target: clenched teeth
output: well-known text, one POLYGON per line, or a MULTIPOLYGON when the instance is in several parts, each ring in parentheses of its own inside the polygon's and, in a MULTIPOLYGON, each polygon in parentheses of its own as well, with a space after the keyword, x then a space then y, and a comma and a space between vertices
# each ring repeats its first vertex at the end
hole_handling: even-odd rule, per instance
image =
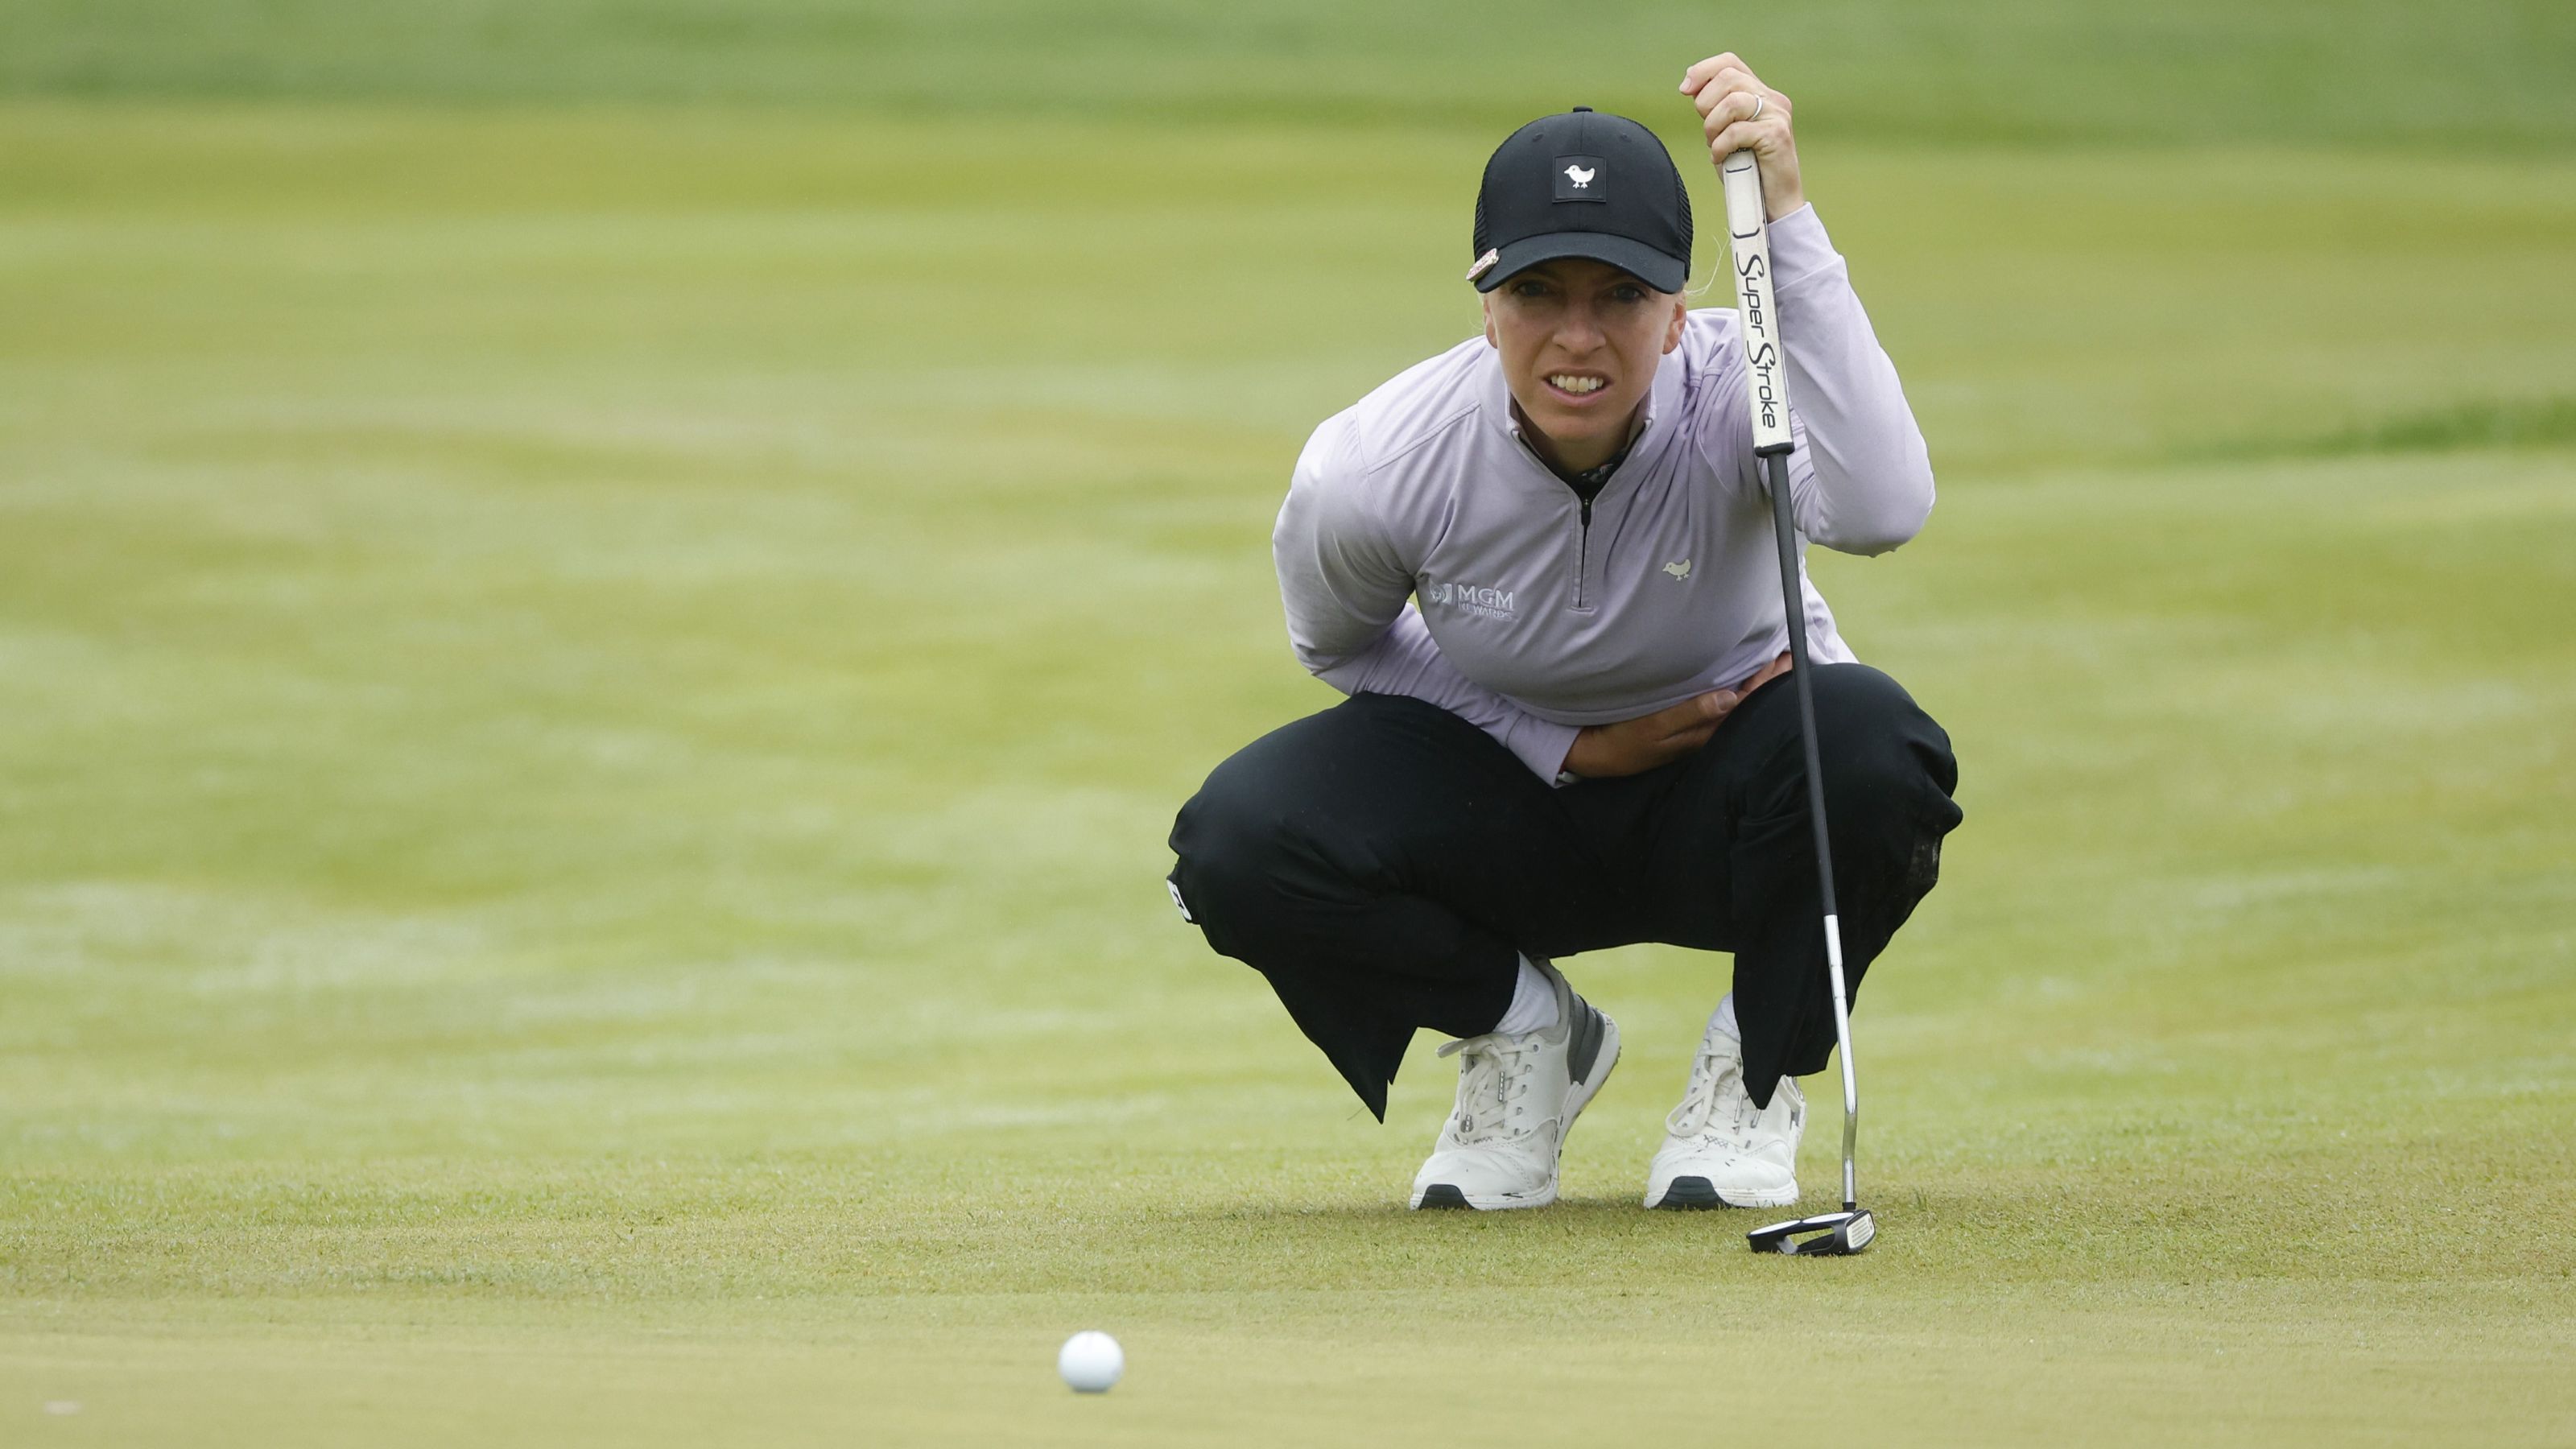
POLYGON ((1559 374, 1550 376, 1546 379, 1551 385, 1569 393, 1588 394, 1606 385, 1606 380, 1595 377, 1559 374))

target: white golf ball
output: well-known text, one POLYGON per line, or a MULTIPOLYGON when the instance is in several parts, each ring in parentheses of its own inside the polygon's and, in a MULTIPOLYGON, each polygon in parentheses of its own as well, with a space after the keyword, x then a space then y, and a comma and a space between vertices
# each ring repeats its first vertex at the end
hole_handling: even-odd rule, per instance
POLYGON ((1101 1331, 1082 1331, 1065 1341, 1059 1353, 1058 1370, 1065 1382, 1079 1393, 1105 1393, 1123 1376, 1124 1361, 1122 1349, 1113 1337, 1101 1331))

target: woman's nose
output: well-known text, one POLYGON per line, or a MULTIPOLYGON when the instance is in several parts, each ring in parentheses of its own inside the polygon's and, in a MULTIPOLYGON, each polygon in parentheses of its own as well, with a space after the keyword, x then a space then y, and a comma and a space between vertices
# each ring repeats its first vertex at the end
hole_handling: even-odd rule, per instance
POLYGON ((1597 318, 1590 307, 1579 305, 1568 309, 1558 332, 1560 344, 1576 352, 1587 352, 1600 345, 1603 334, 1597 318))

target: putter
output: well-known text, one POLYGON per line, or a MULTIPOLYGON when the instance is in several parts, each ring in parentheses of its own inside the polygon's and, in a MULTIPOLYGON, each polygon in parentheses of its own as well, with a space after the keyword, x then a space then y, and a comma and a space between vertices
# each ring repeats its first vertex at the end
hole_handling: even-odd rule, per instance
POLYGON ((1858 1103, 1810 667, 1787 466, 1793 446, 1785 374, 1771 280, 1766 218, 1756 157, 1750 149, 1729 154, 1721 169, 1745 345, 1755 453, 1765 471, 1772 508, 1807 772, 1808 794, 1820 880, 1824 937, 1844 1095, 1843 1211, 1780 1222, 1753 1230, 1747 1237, 1753 1252, 1814 1256, 1848 1255, 1864 1251, 1875 1237, 1874 1218, 1856 1203, 1855 1151, 1858 1103))

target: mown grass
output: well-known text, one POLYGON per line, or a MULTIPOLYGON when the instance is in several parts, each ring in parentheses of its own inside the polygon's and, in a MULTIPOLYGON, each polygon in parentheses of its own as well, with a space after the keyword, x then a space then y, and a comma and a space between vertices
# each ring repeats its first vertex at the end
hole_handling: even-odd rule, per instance
MULTIPOLYGON (((1174 921, 1158 883, 1169 811, 1225 750, 1328 696, 1285 657, 1265 545, 1285 466, 1312 420, 1467 328, 1462 200, 1490 128, 1336 120, 1005 119, 659 107, 631 76, 608 105, 354 104, 172 96, 163 47, 119 32, 116 97, 0 108, 0 1426, 26 1442, 1349 1442, 1512 1433, 1869 1437, 1910 1443, 2560 1443, 2573 1434, 2576 845, 2576 460, 2552 402, 2576 393, 2576 165, 2548 149, 2411 168, 2289 137, 2202 149, 1813 142, 1810 179, 1927 425, 1944 491, 1930 531, 1887 559, 1817 561, 1857 647, 1904 679, 1959 739, 1969 823, 1862 1012, 1865 1180, 1888 1236, 1856 1263, 1754 1261, 1733 1221, 1628 1206, 1723 962, 1642 949, 1572 963, 1631 1043, 1547 1214, 1420 1220, 1396 1203, 1449 1090, 1425 1046, 1374 1126, 1250 977, 1174 921), (1073 1401, 1047 1373, 1054 1342, 1085 1325, 1126 1340, 1132 1378, 1106 1401, 1073 1401), (2423 258, 2442 258, 2446 307, 2420 305, 2423 258)), ((1821 1201, 1835 1144, 1826 1089, 1806 1173, 1821 1201)), ((1175 89, 1222 73, 1176 40, 1175 89)))
POLYGON ((2553 0, 2487 0, 2435 8, 2389 0, 2180 1, 2154 6, 2012 0, 1930 7, 1893 0, 1839 0, 1718 12, 1679 0, 1627 0, 1576 14, 1532 0, 1377 5, 1358 0, 1124 0, 1115 6, 1042 0, 526 0, 22 0, 0 15, 0 92, 21 95, 521 103, 776 104, 950 117, 1150 118, 1185 128, 1205 121, 1353 122, 1393 135, 1420 126, 1502 133, 1535 112, 1578 104, 1650 112, 1690 60, 1726 48, 1760 58, 1766 77, 1803 103, 1802 128, 1827 138, 1976 145, 2321 143, 2403 149, 2408 174, 2500 147, 2529 153, 2576 142, 2576 104, 2563 81, 2576 62, 2576 18, 2553 0))
POLYGON ((2436 411, 2383 419, 2310 439, 2275 442, 2259 451, 2327 455, 2446 452, 2470 449, 2561 447, 2576 442, 2576 398, 2548 398, 2464 402, 2436 411))

